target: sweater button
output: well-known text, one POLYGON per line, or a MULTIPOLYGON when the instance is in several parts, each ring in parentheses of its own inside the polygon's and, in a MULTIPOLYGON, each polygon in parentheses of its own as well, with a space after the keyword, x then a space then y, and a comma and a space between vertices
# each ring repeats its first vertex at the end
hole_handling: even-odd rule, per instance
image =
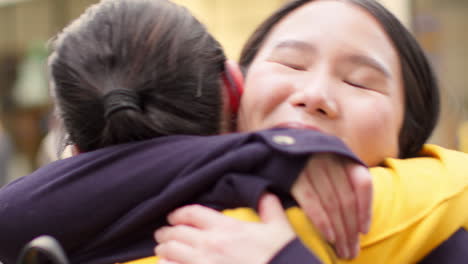
POLYGON ((287 145, 287 146, 295 144, 296 140, 292 137, 284 135, 276 135, 272 137, 273 142, 274 142, 279 145, 287 145))

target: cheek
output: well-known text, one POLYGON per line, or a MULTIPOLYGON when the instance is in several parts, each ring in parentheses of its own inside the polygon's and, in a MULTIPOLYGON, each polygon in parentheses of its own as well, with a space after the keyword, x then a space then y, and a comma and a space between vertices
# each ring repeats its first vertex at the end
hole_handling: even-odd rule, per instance
POLYGON ((400 110, 396 108, 394 103, 389 100, 374 100, 360 106, 361 107, 354 106, 354 117, 347 116, 349 123, 348 128, 355 127, 347 131, 352 131, 352 135, 348 137, 351 141, 350 146, 367 164, 373 166, 379 164, 386 157, 398 157, 398 143, 399 133, 402 121, 400 110))
POLYGON ((238 131, 250 131, 262 129, 264 128, 267 121, 276 108, 280 107, 282 103, 286 102, 291 89, 288 87, 292 87, 279 75, 274 73, 274 69, 269 69, 272 67, 264 67, 261 69, 255 68, 251 68, 247 76, 245 84, 245 90, 241 102, 241 106, 238 123, 239 124, 238 131))

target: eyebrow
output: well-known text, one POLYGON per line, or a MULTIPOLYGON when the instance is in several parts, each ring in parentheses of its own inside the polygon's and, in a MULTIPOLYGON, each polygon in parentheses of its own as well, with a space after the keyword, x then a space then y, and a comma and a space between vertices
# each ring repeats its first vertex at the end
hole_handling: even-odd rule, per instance
POLYGON ((370 67, 376 70, 381 73, 386 77, 388 78, 392 78, 390 71, 387 70, 381 63, 374 59, 370 57, 362 55, 352 55, 347 58, 347 59, 351 62, 358 65, 362 65, 370 67))
POLYGON ((274 46, 273 51, 280 49, 287 48, 289 48, 301 50, 303 51, 315 53, 317 50, 317 48, 315 46, 303 41, 293 40, 284 40, 279 42, 274 46))
MULTIPOLYGON (((376 59, 363 55, 354 54, 347 57, 348 60, 354 64, 367 66, 372 68, 383 74, 386 78, 393 78, 388 69, 378 61, 376 59)), ((274 46, 273 51, 280 49, 286 48, 290 48, 304 51, 313 53, 317 53, 317 48, 313 45, 309 43, 303 41, 295 40, 284 40, 279 42, 274 46)))

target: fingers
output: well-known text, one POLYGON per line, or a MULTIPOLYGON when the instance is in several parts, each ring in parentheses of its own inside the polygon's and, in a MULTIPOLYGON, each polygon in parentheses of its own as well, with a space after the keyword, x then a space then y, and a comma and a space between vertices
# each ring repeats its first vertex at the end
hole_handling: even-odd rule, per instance
POLYGON ((266 223, 274 223, 285 224, 289 225, 288 219, 285 213, 281 203, 279 199, 274 195, 270 193, 265 193, 267 194, 262 195, 259 201, 259 214, 262 221, 266 223))
MULTIPOLYGON (((329 218, 335 234, 335 245, 338 255, 343 258, 349 258, 351 254, 349 249, 348 242, 349 240, 346 228, 346 222, 344 218, 343 208, 339 203, 343 201, 340 198, 340 191, 341 184, 335 187, 337 178, 331 177, 338 172, 333 168, 341 165, 335 161, 331 155, 322 155, 314 160, 311 164, 313 173, 310 177, 308 177, 314 187, 329 218)), ((340 173, 338 176, 338 182, 343 177, 340 173)))
POLYGON ((257 228, 262 228, 266 230, 271 230, 267 233, 276 239, 276 243, 269 243, 268 247, 272 251, 265 251, 269 257, 275 253, 287 243, 287 242, 292 240, 296 235, 290 224, 287 216, 278 197, 270 193, 266 193, 261 196, 259 202, 259 215, 262 221, 261 225, 257 225, 257 228))
POLYGON ((202 229, 207 229, 220 224, 221 223, 225 223, 230 221, 231 219, 227 217, 215 210, 210 208, 199 205, 189 205, 177 209, 168 216, 168 222, 172 225, 186 225, 191 226, 202 229))
POLYGON ((363 171, 356 167, 351 166, 352 163, 347 160, 331 154, 321 154, 313 157, 308 163, 305 169, 293 186, 292 193, 295 198, 311 220, 328 240, 335 244, 338 256, 342 258, 354 258, 359 252, 359 232, 365 227, 366 221, 370 216, 370 210, 369 193, 372 194, 372 185, 368 184, 370 175, 367 171, 363 171), (334 234, 334 239, 330 238, 330 233, 334 234), (360 194, 360 190, 364 190, 365 194, 360 194), (350 174, 347 166, 349 166, 350 174))
POLYGON ((372 212, 373 188, 372 181, 372 177, 368 169, 361 165, 350 162, 346 162, 345 166, 350 179, 351 184, 353 188, 357 198, 358 213, 359 219, 359 231, 365 234, 369 232, 371 218, 372 212))
POLYGON ((317 194, 314 187, 308 178, 309 177, 308 173, 302 173, 293 185, 291 190, 292 194, 306 214, 325 238, 328 241, 333 244, 336 239, 334 231, 329 218, 326 212, 321 203, 320 199, 317 194))
POLYGON ((163 262, 159 261, 159 263, 171 263, 169 264, 175 263, 182 264, 187 263, 185 264, 193 263, 193 259, 197 259, 197 255, 195 250, 191 247, 177 241, 170 241, 160 244, 155 247, 154 251, 155 255, 163 259, 163 262))
POLYGON ((192 246, 195 246, 202 236, 201 231, 197 229, 190 226, 180 225, 170 227, 163 227, 157 230, 154 235, 156 241, 160 244, 173 240, 192 246))
POLYGON ((157 263, 160 264, 183 264, 181 263, 175 262, 164 259, 159 259, 157 263))
POLYGON ((331 157, 327 155, 326 158, 318 158, 311 163, 310 172, 308 179, 312 184, 316 191, 322 205, 329 219, 331 227, 333 228, 335 237, 335 244, 337 244, 338 253, 342 257, 346 255, 345 249, 343 246, 343 241, 347 241, 347 237, 341 212, 340 213, 341 208, 339 203, 340 201, 329 176, 329 169, 328 159, 331 157))
POLYGON ((328 167, 328 174, 335 189, 336 197, 339 201, 339 208, 340 214, 339 216, 343 224, 345 235, 344 239, 338 241, 337 246, 341 251, 342 256, 348 258, 352 258, 356 257, 359 251, 359 216, 357 208, 357 198, 349 179, 347 172, 344 165, 346 161, 336 159, 336 162, 328 167))

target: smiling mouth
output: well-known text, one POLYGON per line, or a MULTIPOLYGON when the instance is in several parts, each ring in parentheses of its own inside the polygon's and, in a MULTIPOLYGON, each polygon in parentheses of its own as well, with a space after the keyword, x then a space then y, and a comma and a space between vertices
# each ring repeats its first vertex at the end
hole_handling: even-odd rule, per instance
POLYGON ((295 122, 284 122, 286 123, 281 123, 277 125, 273 126, 276 128, 293 128, 310 130, 317 131, 321 131, 320 129, 314 126, 309 125, 301 123, 295 122))

